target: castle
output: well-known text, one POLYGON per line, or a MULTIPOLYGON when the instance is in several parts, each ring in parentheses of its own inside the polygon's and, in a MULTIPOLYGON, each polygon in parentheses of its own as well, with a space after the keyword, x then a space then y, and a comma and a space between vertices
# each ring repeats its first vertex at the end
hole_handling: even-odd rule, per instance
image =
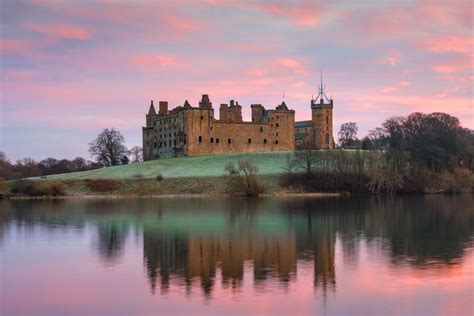
POLYGON ((302 148, 321 149, 327 149, 334 148, 332 121, 333 100, 326 97, 322 83, 317 98, 311 100, 312 120, 299 122, 295 122, 295 111, 288 108, 284 101, 274 109, 266 109, 260 104, 251 104, 251 122, 242 121, 242 108, 237 101, 231 100, 229 104, 220 104, 219 119, 215 119, 212 103, 208 95, 204 94, 199 102, 199 107, 194 107, 186 100, 183 105, 169 110, 167 101, 159 101, 159 108, 157 113, 152 100, 146 119, 146 126, 142 128, 143 134, 143 156, 145 160, 182 156, 191 156, 228 153, 248 152, 289 151, 302 148))

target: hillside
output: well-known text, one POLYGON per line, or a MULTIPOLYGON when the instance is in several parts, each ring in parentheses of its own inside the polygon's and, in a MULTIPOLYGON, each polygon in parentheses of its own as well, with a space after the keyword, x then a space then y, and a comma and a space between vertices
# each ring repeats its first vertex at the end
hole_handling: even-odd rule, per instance
POLYGON ((47 179, 56 180, 106 179, 130 179, 140 175, 146 178, 153 178, 160 174, 165 178, 195 177, 216 176, 220 176, 224 175, 224 169, 227 164, 232 161, 236 162, 243 159, 248 159, 254 162, 257 166, 259 175, 266 175, 279 174, 283 172, 289 152, 268 152, 264 153, 246 153, 215 155, 192 157, 180 157, 149 161, 141 163, 103 168, 94 170, 47 176, 47 179))

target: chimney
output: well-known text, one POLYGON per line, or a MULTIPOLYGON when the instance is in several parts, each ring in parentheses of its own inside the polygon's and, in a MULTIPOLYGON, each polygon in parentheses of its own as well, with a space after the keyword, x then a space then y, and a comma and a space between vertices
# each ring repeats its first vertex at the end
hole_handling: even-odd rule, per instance
POLYGON ((230 100, 230 107, 234 107, 235 103, 235 101, 234 100, 230 100))
POLYGON ((166 101, 159 101, 159 114, 162 115, 168 115, 168 102, 166 101))

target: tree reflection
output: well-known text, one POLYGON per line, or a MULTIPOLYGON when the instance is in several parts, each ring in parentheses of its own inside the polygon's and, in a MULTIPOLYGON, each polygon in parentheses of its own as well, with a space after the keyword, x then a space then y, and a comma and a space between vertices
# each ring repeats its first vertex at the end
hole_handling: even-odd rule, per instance
POLYGON ((101 258, 108 264, 113 264, 117 263, 122 255, 124 250, 124 246, 129 229, 128 223, 125 223, 113 221, 104 221, 97 224, 98 250, 101 258))

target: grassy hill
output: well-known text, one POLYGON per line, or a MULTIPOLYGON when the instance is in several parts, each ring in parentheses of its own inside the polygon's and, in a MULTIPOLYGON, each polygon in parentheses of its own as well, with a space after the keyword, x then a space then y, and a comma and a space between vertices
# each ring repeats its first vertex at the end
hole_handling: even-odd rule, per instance
POLYGON ((232 161, 236 162, 243 159, 247 159, 252 161, 258 166, 258 174, 263 175, 268 175, 281 174, 284 170, 286 163, 287 155, 291 152, 267 152, 263 153, 246 153, 215 155, 192 157, 181 157, 149 161, 141 163, 103 168, 94 170, 46 176, 49 180, 70 180, 93 179, 131 179, 139 175, 148 178, 153 178, 160 174, 166 179, 174 178, 189 177, 223 176, 225 165, 232 161))

